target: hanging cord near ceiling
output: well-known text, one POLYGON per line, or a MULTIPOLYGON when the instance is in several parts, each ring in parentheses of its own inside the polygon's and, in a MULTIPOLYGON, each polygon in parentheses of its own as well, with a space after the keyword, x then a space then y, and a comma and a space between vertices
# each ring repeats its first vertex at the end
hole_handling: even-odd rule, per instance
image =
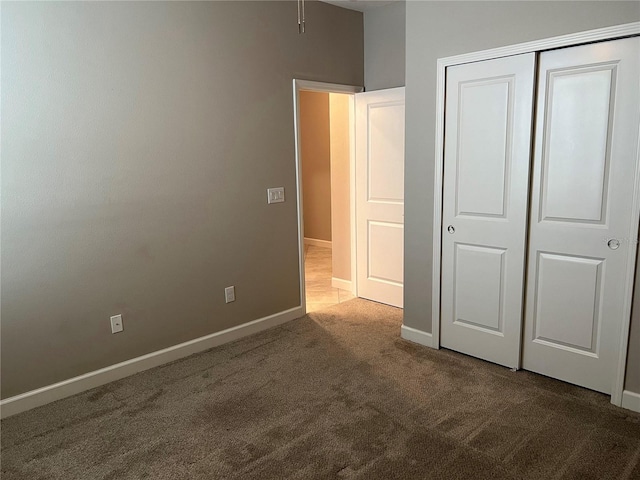
POLYGON ((300 34, 305 33, 305 0, 297 0, 298 14, 298 33, 300 34))

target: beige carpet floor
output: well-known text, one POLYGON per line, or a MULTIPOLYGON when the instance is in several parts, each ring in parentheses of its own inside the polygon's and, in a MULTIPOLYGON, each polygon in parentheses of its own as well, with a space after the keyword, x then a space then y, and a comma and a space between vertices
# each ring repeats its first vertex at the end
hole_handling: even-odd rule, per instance
POLYGON ((357 299, 241 340, 1 421, 2 480, 87 479, 545 479, 640 479, 640 415, 611 406, 603 395, 526 372, 516 372, 446 350, 436 351, 400 340, 401 310, 357 299))

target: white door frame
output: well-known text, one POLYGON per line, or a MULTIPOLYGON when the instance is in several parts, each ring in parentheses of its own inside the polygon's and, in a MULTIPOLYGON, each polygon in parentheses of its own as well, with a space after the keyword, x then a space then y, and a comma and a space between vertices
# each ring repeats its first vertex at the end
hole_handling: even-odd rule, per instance
MULTIPOLYGON (((433 237, 432 304, 431 322, 432 334, 430 347, 438 349, 440 345, 440 304, 442 212, 443 172, 444 165, 445 75, 447 67, 466 63, 493 59, 508 56, 573 46, 599 41, 611 40, 624 37, 640 35, 640 22, 626 24, 581 32, 503 47, 437 59, 437 91, 434 186, 433 237)), ((628 253, 628 273, 625 285, 625 299, 622 335, 620 342, 620 353, 612 390, 611 403, 620 406, 622 402, 626 365, 632 299, 637 245, 633 241, 628 253)), ((637 219, 640 214, 640 167, 636 172, 633 206, 633 214, 637 219)), ((628 238, 638 238, 638 222, 632 222, 628 238)), ((640 157, 640 145, 635 154, 640 157)))
POLYGON ((351 277, 352 293, 357 296, 356 261, 355 184, 355 107, 354 94, 363 92, 364 88, 359 86, 329 83, 297 79, 293 79, 294 134, 295 140, 296 186, 298 221, 299 272, 301 308, 306 315, 304 247, 303 196, 300 139, 300 91, 306 91, 347 94, 351 96, 349 105, 350 115, 350 208, 351 258, 351 277))

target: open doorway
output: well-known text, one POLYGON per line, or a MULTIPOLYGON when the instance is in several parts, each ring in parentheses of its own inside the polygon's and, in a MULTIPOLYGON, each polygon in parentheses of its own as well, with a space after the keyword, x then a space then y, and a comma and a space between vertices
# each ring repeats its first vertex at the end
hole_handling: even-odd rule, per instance
POLYGON ((294 81, 295 98, 299 209, 301 233, 301 298, 307 312, 314 312, 351 299, 356 296, 355 275, 355 224, 353 198, 354 141, 353 114, 354 109, 353 94, 362 88, 321 84, 314 82, 294 81))
POLYGON ((353 298, 350 266, 350 174, 349 96, 345 94, 310 91, 300 91, 300 143, 303 201, 306 312, 317 311, 353 298))

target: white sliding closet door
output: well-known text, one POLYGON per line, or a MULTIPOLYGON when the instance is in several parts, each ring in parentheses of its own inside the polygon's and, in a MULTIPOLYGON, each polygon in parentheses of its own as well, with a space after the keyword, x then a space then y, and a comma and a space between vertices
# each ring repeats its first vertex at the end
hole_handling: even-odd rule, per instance
POLYGON ((441 313, 441 345, 445 347, 513 368, 519 367, 521 338, 528 193, 535 66, 535 53, 455 66, 447 69, 442 249, 441 313))
POLYGON ((627 253, 639 218, 632 218, 632 205, 638 157, 640 74, 640 40, 638 37, 546 52, 540 55, 538 100, 530 225, 525 333, 523 343, 523 368, 602 392, 611 393, 622 331, 625 286, 631 267, 627 253))

